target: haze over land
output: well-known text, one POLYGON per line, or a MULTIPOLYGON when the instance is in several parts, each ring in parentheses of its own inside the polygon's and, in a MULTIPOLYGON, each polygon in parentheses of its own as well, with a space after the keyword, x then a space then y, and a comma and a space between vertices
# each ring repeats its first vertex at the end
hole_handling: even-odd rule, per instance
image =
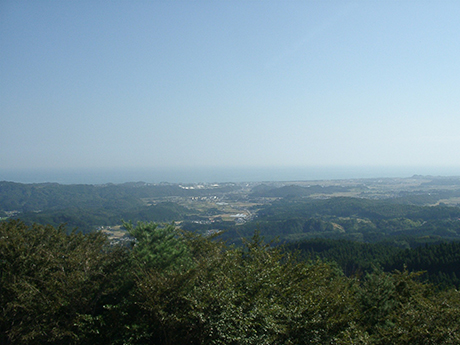
POLYGON ((460 45, 460 2, 299 1, 141 2, 53 2, 1 1, 0 9, 0 114, 2 133, 0 137, 0 179, 21 182, 99 183, 133 181, 162 182, 298 180, 363 177, 408 177, 414 174, 460 175, 457 149, 460 143, 460 96, 460 45), (83 179, 84 171, 93 173, 92 181, 83 179))

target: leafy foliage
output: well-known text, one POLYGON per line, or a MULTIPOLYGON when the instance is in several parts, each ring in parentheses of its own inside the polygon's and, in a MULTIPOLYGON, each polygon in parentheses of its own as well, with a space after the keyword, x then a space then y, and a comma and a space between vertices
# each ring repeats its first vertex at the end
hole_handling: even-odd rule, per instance
POLYGON ((363 305, 364 309, 364 315, 369 317, 367 324, 367 329, 372 335, 373 344, 455 344, 460 342, 460 326, 458 322, 460 315, 459 291, 451 290, 446 293, 434 294, 431 286, 421 283, 416 279, 419 274, 405 271, 397 271, 392 275, 376 273, 369 277, 362 296, 370 296, 371 300, 367 299, 363 305))
POLYGON ((0 254, 1 288, 0 299, 1 309, 0 324, 1 342, 5 344, 10 343, 20 344, 67 343, 80 343, 84 340, 97 339, 102 340, 107 333, 103 326, 112 316, 106 313, 104 305, 113 303, 117 304, 121 301, 125 287, 129 284, 129 279, 124 275, 128 258, 127 253, 121 248, 106 248, 106 239, 102 234, 96 233, 85 236, 77 233, 66 235, 63 228, 35 225, 30 228, 18 221, 0 223, 0 254), (90 333, 82 331, 90 325, 90 333))
POLYGON ((205 239, 196 236, 191 238, 191 245, 200 249, 200 256, 195 258, 196 266, 188 271, 180 274, 161 275, 154 271, 148 269, 139 282, 140 296, 143 300, 142 306, 148 312, 149 318, 145 320, 148 334, 156 335, 155 341, 167 344, 250 344, 297 343, 300 338, 307 343, 328 341, 348 327, 348 320, 353 313, 354 299, 347 280, 332 266, 325 264, 309 264, 296 261, 293 257, 284 257, 279 250, 270 248, 263 244, 257 236, 242 248, 225 249, 221 244, 211 244, 205 239))
POLYGON ((154 268, 158 270, 168 270, 172 269, 181 270, 187 269, 191 264, 191 259, 188 247, 181 232, 172 224, 160 227, 155 223, 149 223, 139 222, 135 228, 132 223, 124 222, 123 226, 127 229, 128 233, 135 238, 133 245, 133 254, 136 259, 139 260, 141 265, 145 267, 154 268))
POLYGON ((438 291, 420 280, 420 274, 403 270, 390 273, 376 270, 363 276, 346 277, 337 265, 319 260, 305 260, 293 252, 265 244, 258 233, 240 247, 231 247, 207 237, 181 231, 172 224, 161 227, 153 223, 124 224, 137 240, 131 251, 121 247, 108 247, 106 238, 100 233, 88 234, 74 233, 66 234, 65 229, 39 225, 27 226, 18 220, 0 223, 0 263, 1 267, 0 314, 0 343, 5 344, 88 344, 315 344, 459 344, 460 295, 457 290, 438 291))

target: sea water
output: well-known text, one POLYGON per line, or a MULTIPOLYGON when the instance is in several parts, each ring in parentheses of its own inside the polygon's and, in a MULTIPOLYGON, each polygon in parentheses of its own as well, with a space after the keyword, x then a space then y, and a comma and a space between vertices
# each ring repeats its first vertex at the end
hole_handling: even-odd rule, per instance
POLYGON ((141 181, 149 183, 213 183, 236 182, 279 181, 298 181, 331 180, 339 179, 409 177, 416 175, 447 176, 460 176, 460 167, 366 167, 330 166, 328 167, 210 167, 159 168, 77 169, 28 169, 17 170, 0 169, 0 181, 9 181, 23 183, 37 183, 54 182, 62 184, 98 184, 136 182, 141 181))

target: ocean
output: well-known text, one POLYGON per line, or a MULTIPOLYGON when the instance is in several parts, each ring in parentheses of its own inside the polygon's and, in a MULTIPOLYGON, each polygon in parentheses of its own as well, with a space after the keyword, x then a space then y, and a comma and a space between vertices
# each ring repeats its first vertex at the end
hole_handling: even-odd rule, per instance
POLYGON ((331 166, 327 167, 262 167, 254 168, 250 167, 230 168, 225 167, 175 168, 103 169, 46 169, 24 170, 0 169, 0 181, 9 181, 21 183, 37 183, 54 182, 62 184, 97 184, 135 182, 160 183, 164 182, 173 183, 209 183, 242 182, 285 181, 299 181, 330 180, 339 179, 409 177, 416 175, 447 176, 460 176, 460 167, 370 167, 331 166))

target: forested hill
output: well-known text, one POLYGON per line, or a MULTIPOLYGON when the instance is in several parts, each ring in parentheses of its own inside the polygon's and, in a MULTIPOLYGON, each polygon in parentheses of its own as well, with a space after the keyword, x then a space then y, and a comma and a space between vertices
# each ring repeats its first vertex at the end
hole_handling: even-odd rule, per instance
POLYGON ((283 199, 268 206, 259 212, 259 218, 266 220, 276 220, 281 218, 292 217, 303 217, 307 215, 325 216, 348 217, 352 216, 360 218, 381 219, 389 219, 401 217, 412 219, 421 219, 425 220, 438 219, 442 219, 454 217, 460 217, 460 208, 454 207, 445 207, 442 205, 439 207, 411 205, 400 203, 398 199, 389 199, 377 200, 361 198, 339 197, 335 197, 322 200, 312 199, 301 200, 297 199, 292 201, 283 199))
POLYGON ((346 192, 351 189, 346 187, 340 186, 326 186, 316 185, 305 187, 300 186, 296 185, 288 185, 280 187, 275 187, 264 184, 261 184, 252 189, 250 197, 276 197, 274 198, 283 197, 304 197, 319 193, 326 194, 331 194, 341 192, 346 192))
POLYGON ((230 184, 209 188, 184 188, 177 184, 148 184, 143 182, 119 184, 87 185, 80 184, 76 185, 65 185, 54 183, 24 184, 4 181, 0 181, 0 209, 6 211, 19 211, 24 212, 31 211, 64 209, 70 207, 82 207, 89 208, 94 207, 117 208, 138 206, 141 198, 158 198, 174 196, 183 197, 194 197, 205 195, 209 193, 209 189, 212 189, 212 193, 216 194, 229 192, 240 188, 236 185, 230 184))
POLYGON ((400 237, 411 237, 422 243, 435 243, 441 240, 460 240, 460 191, 457 179, 438 179, 411 179, 329 181, 322 185, 314 183, 247 183, 197 184, 190 185, 133 183, 96 185, 62 185, 54 183, 28 184, 0 182, 0 218, 12 217, 21 219, 28 224, 37 223, 58 226, 65 222, 70 230, 76 227, 81 231, 90 232, 101 226, 120 226, 122 220, 140 221, 173 222, 180 224, 183 229, 203 233, 225 230, 221 237, 233 242, 243 237, 251 237, 257 228, 267 240, 278 238, 283 242, 315 238, 330 238, 372 243, 382 241, 399 241, 400 237))
POLYGON ((186 200, 211 195, 217 198, 225 194, 237 191, 242 187, 234 184, 187 186, 176 184, 149 184, 142 182, 118 184, 90 185, 63 185, 55 183, 25 184, 2 181, 0 185, 0 218, 8 216, 21 219, 27 223, 50 224, 57 227, 62 224, 66 224, 69 230, 75 228, 83 232, 91 232, 101 226, 112 225, 120 225, 122 220, 168 222, 178 221, 195 216, 200 212, 175 202, 175 198, 186 200))
POLYGON ((409 236, 416 238, 423 242, 434 242, 438 239, 460 240, 460 208, 440 204, 435 206, 422 206, 400 203, 395 199, 374 200, 361 198, 339 197, 334 197, 327 199, 282 199, 266 205, 257 212, 257 216, 253 222, 244 224, 236 229, 237 233, 227 232, 228 238, 249 237, 256 227, 269 240, 275 238, 286 241, 316 238, 326 238, 343 239, 364 242, 375 242, 409 236))
POLYGON ((444 242, 430 245, 413 242, 411 237, 399 241, 400 245, 406 244, 414 248, 412 249, 404 248, 400 246, 396 246, 394 242, 367 243, 327 239, 315 239, 292 242, 283 247, 288 251, 299 251, 304 259, 319 259, 337 263, 346 275, 361 275, 372 272, 379 268, 387 272, 391 272, 395 270, 424 271, 422 279, 430 282, 441 288, 450 287, 460 288, 460 241, 444 242))

